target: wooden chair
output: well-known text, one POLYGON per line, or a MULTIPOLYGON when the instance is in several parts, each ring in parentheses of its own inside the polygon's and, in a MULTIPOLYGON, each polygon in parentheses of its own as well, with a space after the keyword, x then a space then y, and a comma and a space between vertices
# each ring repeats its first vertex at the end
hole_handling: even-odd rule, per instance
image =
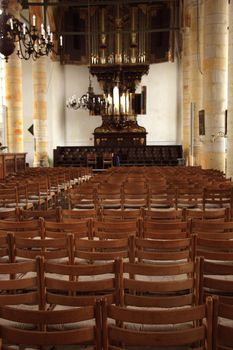
POLYGON ((175 203, 176 193, 174 188, 168 188, 166 184, 166 186, 151 186, 150 184, 149 188, 148 199, 148 208, 150 209, 157 208, 175 208, 175 203))
POLYGON ((113 154, 110 152, 104 152, 103 155, 103 170, 105 167, 109 168, 107 167, 112 167, 113 165, 113 154))
POLYGON ((183 261, 194 261, 195 256, 196 238, 197 237, 193 236, 189 238, 182 238, 178 239, 174 238, 170 239, 161 239, 135 238, 131 238, 130 245, 130 261, 133 262, 137 261, 141 262, 150 263, 166 262, 171 264, 172 262, 183 261))
POLYGON ((109 303, 119 303, 119 280, 120 282, 119 274, 120 272, 118 259, 111 262, 106 262, 103 264, 58 264, 46 261, 45 260, 44 271, 45 275, 44 280, 44 285, 46 297, 46 303, 51 305, 55 308, 58 308, 62 306, 69 308, 87 305, 94 305, 95 301, 104 297, 108 300, 109 303))
POLYGON ((192 219, 211 220, 216 220, 227 221, 229 216, 229 210, 228 212, 227 208, 223 208, 208 210, 196 210, 185 208, 183 208, 182 213, 183 219, 185 220, 192 219))
POLYGON ((0 188, 0 207, 1 211, 8 210, 10 208, 14 209, 19 208, 18 194, 17 187, 13 187, 9 188, 0 188))
POLYGON ((132 209, 146 207, 148 206, 148 190, 144 182, 140 185, 135 183, 136 182, 129 183, 125 182, 123 186, 122 195, 122 209, 130 208, 132 209))
POLYGON ((51 190, 47 174, 45 175, 47 176, 42 176, 38 177, 38 180, 40 188, 40 197, 45 200, 45 209, 48 209, 54 207, 54 205, 56 202, 56 194, 55 192, 51 190))
POLYGON ((18 221, 19 219, 19 208, 12 209, 8 208, 10 209, 4 209, 2 212, 0 209, 0 221, 3 220, 18 221))
POLYGON ((179 307, 190 305, 195 305, 199 304, 199 261, 193 262, 167 264, 161 263, 156 264, 134 263, 123 262, 123 271, 120 290, 120 305, 123 306, 151 308, 156 307, 164 308, 179 307))
POLYGON ((102 311, 103 343, 103 349, 129 349, 132 347, 144 349, 150 348, 157 349, 171 347, 184 349, 184 347, 199 350, 212 350, 212 304, 210 300, 207 305, 202 305, 178 309, 166 310, 160 310, 132 309, 103 303, 102 311), (203 322, 206 317, 207 322, 203 322))
POLYGON ((35 220, 41 218, 42 218, 45 220, 55 221, 59 221, 60 212, 60 208, 59 207, 55 209, 45 210, 28 210, 20 209, 19 212, 19 220, 22 221, 31 220, 35 220))
POLYGON ((34 206, 34 209, 41 210, 41 209, 46 207, 46 199, 42 197, 41 192, 40 186, 39 182, 35 179, 28 179, 26 182, 28 197, 31 203, 32 202, 34 206))
POLYGON ((220 233, 215 235, 214 239, 210 238, 200 237, 202 238, 197 237, 197 243, 196 254, 201 257, 201 268, 200 289, 201 299, 203 300, 209 295, 218 295, 221 302, 225 302, 229 304, 233 304, 233 236, 233 232, 231 232, 231 238, 228 237, 224 239, 224 234, 220 233))
POLYGON ((143 220, 154 220, 158 221, 163 220, 171 220, 182 221, 183 217, 182 215, 182 211, 180 210, 173 209, 169 210, 151 210, 146 208, 142 208, 142 214, 143 220))
POLYGON ((144 220, 142 223, 142 228, 141 233, 144 238, 165 239, 176 239, 185 238, 189 236, 189 227, 187 222, 183 222, 174 220, 162 220, 158 221, 152 220, 144 220))
POLYGON ((120 210, 114 209, 102 209, 100 212, 100 217, 102 221, 106 221, 123 220, 135 220, 139 219, 142 215, 141 209, 120 210))
POLYGON ((12 262, 12 253, 11 246, 9 243, 9 241, 7 233, 1 232, 0 235, 0 264, 8 262, 12 262))
POLYGON ((97 219, 97 214, 98 214, 97 210, 93 209, 79 209, 81 210, 75 209, 72 210, 68 209, 64 209, 60 208, 60 212, 59 214, 61 223, 62 222, 68 222, 77 220, 78 221, 85 219, 97 219))
POLYGON ((107 261, 111 260, 112 261, 117 258, 129 258, 129 252, 130 246, 128 242, 129 238, 126 236, 125 238, 105 239, 92 239, 87 240, 85 239, 75 239, 75 257, 79 262, 92 263, 98 261, 107 261))
POLYGON ((233 208, 233 203, 232 198, 233 200, 232 192, 232 188, 231 186, 227 188, 221 188, 219 187, 215 188, 209 187, 211 188, 205 188, 203 194, 203 210, 207 209, 208 208, 222 208, 224 207, 233 208))
POLYGON ((118 238, 125 238, 131 235, 139 235, 141 223, 140 225, 140 219, 136 219, 138 220, 124 220, 102 221, 93 221, 93 236, 96 237, 103 239, 106 238, 113 238, 111 239, 118 238))
POLYGON ((112 209, 122 209, 123 204, 122 201, 122 187, 116 184, 114 186, 111 184, 100 184, 97 189, 97 194, 96 192, 97 198, 97 205, 100 210, 105 208, 112 209))
POLYGON ((17 237, 17 235, 9 233, 12 246, 12 258, 13 262, 17 261, 21 261, 26 259, 34 259, 38 256, 43 256, 49 260, 66 261, 73 262, 73 247, 74 245, 73 240, 73 236, 69 234, 64 237, 60 237, 47 239, 48 238, 42 238, 36 239, 28 237, 27 238, 23 237, 17 237))
POLYGON ((43 346, 57 346, 76 345, 88 346, 88 349, 93 350, 101 350, 101 312, 99 303, 96 303, 95 306, 88 306, 80 307, 77 313, 77 308, 66 310, 45 311, 43 310, 38 311, 34 310, 27 310, 10 307, 0 307, 0 316, 3 321, 0 326, 1 340, 5 349, 12 349, 12 346, 24 346, 25 348, 43 346), (22 325, 17 327, 12 326, 12 321, 22 325), (88 323, 90 322, 94 320, 94 323, 88 323), (10 320, 11 324, 9 325, 10 320))
POLYGON ((69 222, 61 222, 45 221, 44 223, 45 233, 46 237, 55 238, 65 236, 68 234, 66 233, 71 233, 76 237, 83 238, 87 238, 92 236, 92 223, 90 219, 80 219, 79 221, 70 219, 69 222))
POLYGON ((222 235, 222 239, 230 239, 232 238, 233 228, 233 222, 229 222, 217 220, 195 220, 191 219, 189 223, 189 227, 191 235, 192 234, 197 234, 199 238, 201 238, 218 239, 220 232, 222 235))
POLYGON ((86 158, 87 167, 89 167, 96 168, 97 162, 97 157, 96 153, 87 153, 86 158))
POLYGON ((176 193, 175 204, 176 209, 185 208, 202 208, 203 204, 202 202, 203 200, 203 190, 201 186, 188 185, 188 186, 177 187, 176 189, 176 193))
POLYGON ((205 300, 209 296, 218 296, 221 302, 229 304, 233 304, 233 295, 232 291, 233 285, 232 279, 233 273, 233 269, 232 264, 229 264, 229 262, 224 263, 220 262, 213 262, 203 260, 201 266, 200 289, 200 300, 205 300))
POLYGON ((69 190, 68 195, 69 209, 77 209, 75 208, 82 209, 95 209, 96 207, 96 186, 91 184, 86 185, 85 183, 84 185, 80 185, 78 189, 73 189, 69 190))
MULTIPOLYGON (((40 280, 41 276, 40 269, 40 263, 38 258, 32 261, 12 263, 0 263, 0 287, 1 291, 0 296, 0 306, 9 305, 18 305, 23 304, 25 307, 30 305, 37 309, 43 309, 43 302, 41 297, 40 280), (18 277, 24 275, 23 279, 18 277)), ((21 320, 19 318, 17 321, 21 320)))
POLYGON ((0 220, 0 235, 2 231, 3 233, 7 232, 13 232, 17 234, 17 236, 24 237, 32 237, 43 236, 44 228, 44 221, 41 217, 40 219, 21 222, 21 221, 0 220))
POLYGON ((21 208, 25 210, 29 210, 34 208, 34 204, 33 201, 31 201, 28 195, 27 186, 25 183, 19 183, 17 186, 18 200, 18 204, 19 208, 21 208))
POLYGON ((213 333, 212 338, 213 346, 213 350, 228 350, 232 349, 233 341, 233 306, 222 302, 217 297, 213 297, 213 333))

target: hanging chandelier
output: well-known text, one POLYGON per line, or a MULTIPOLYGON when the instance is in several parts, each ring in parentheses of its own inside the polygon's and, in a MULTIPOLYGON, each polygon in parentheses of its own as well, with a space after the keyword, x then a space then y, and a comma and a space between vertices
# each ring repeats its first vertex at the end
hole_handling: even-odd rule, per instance
MULTIPOLYGON (((47 56, 53 52, 57 54, 59 53, 55 51, 54 37, 54 33, 50 31, 49 24, 45 30, 43 23, 41 25, 41 29, 42 30, 38 31, 36 25, 36 17, 34 14, 32 17, 32 25, 28 27, 25 23, 23 23, 16 18, 12 15, 8 13, 7 9, 8 1, 6 0, 2 0, 1 3, 2 12, 0 15, 0 52, 4 57, 6 61, 8 61, 8 57, 14 52, 17 44, 18 44, 17 54, 19 58, 27 60, 31 58, 34 60, 42 56, 47 56)), ((59 51, 63 45, 63 39, 61 35, 59 38, 59 51)))
POLYGON ((103 113, 108 107, 108 103, 102 95, 96 95, 91 84, 91 80, 89 76, 89 84, 87 93, 78 98, 74 95, 68 99, 66 104, 67 108, 71 108, 76 110, 79 109, 89 110, 91 114, 95 114, 94 115, 103 113))
MULTIPOLYGON (((89 84, 88 88, 87 93, 78 98, 74 95, 70 98, 67 100, 66 104, 67 108, 71 108, 76 110, 81 108, 85 110, 89 110, 90 115, 97 115, 104 114, 108 108, 109 104, 107 98, 106 100, 105 95, 96 95, 94 92, 91 82, 90 75, 89 76, 89 84)), ((90 19, 90 7, 89 0, 88 1, 88 9, 87 7, 88 15, 88 51, 89 65, 88 70, 90 67, 91 62, 90 58, 91 38, 90 36, 91 34, 90 30, 91 26, 90 19)))

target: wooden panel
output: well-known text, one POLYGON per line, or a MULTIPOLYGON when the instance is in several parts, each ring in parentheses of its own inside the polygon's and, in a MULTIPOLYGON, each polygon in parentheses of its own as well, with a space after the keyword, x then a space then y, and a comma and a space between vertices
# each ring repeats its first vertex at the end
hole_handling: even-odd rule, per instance
POLYGON ((0 179, 2 179, 4 178, 11 173, 15 173, 19 171, 24 171, 26 166, 26 153, 0 153, 0 179))
POLYGON ((117 146, 102 146, 97 147, 87 146, 59 146, 54 151, 54 166, 87 166, 87 153, 95 153, 97 158, 97 168, 102 168, 103 164, 103 154, 110 151, 113 155, 113 161, 114 165, 137 165, 178 165, 178 159, 183 157, 182 145, 165 145, 147 146, 143 145, 131 147, 123 146, 120 144, 117 146), (118 156, 119 162, 115 161, 118 156))

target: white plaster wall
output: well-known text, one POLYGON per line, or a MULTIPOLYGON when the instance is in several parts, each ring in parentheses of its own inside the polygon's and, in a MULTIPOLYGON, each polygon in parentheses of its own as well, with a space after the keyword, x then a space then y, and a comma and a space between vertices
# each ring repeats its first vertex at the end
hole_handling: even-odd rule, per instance
MULTIPOLYGON (((178 100, 180 96, 178 74, 178 63, 164 62, 166 63, 152 64, 150 66, 148 75, 142 77, 141 85, 147 85, 147 114, 145 115, 137 116, 138 124, 145 127, 148 133, 147 136, 147 145, 166 144, 180 144, 180 127, 181 129, 180 120, 180 104, 178 100)), ((140 86, 137 90, 140 91, 140 86)))
MULTIPOLYGON (((93 133, 95 128, 101 125, 102 120, 100 116, 90 116, 88 111, 81 109, 75 110, 66 108, 65 116, 66 124, 66 145, 83 146, 94 146, 94 138, 93 133)), ((89 75, 88 66, 65 65, 65 82, 66 100, 73 95, 80 97, 87 92, 89 81, 89 75)), ((101 93, 101 90, 97 81, 95 77, 91 77, 92 84, 95 93, 101 93)))
POLYGON ((57 62, 49 61, 47 67, 47 105, 48 127, 48 146, 49 157, 53 160, 53 149, 60 145, 65 145, 65 131, 66 127, 65 118, 65 94, 64 71, 65 71, 64 66, 57 62))

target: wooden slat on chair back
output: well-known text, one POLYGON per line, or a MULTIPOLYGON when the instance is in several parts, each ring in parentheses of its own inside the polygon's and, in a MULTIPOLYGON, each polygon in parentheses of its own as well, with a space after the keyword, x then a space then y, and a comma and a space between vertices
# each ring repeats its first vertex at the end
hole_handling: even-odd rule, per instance
POLYGON ((43 236, 44 228, 44 221, 43 219, 40 219, 36 220, 32 220, 23 222, 17 221, 4 220, 0 220, 0 232, 13 232, 17 234, 17 236, 26 237, 30 237, 43 236))
POLYGON ((142 233, 143 237, 147 238, 164 239, 170 239, 174 238, 176 239, 181 238, 185 238, 189 236, 189 232, 188 223, 174 220, 166 220, 168 221, 162 220, 158 221, 152 220, 145 220, 147 221, 143 221, 142 229, 142 233))
POLYGON ((21 221, 32 220, 36 220, 40 218, 42 218, 46 220, 55 221, 59 221, 59 208, 55 208, 57 209, 43 210, 26 210, 20 209, 19 212, 19 217, 21 221))
POLYGON ((199 263, 197 262, 166 264, 157 264, 133 263, 123 263, 122 287, 120 289, 122 292, 120 297, 122 306, 149 307, 163 307, 165 308, 189 305, 197 305, 199 302, 199 293, 198 289, 199 281, 199 263))
POLYGON ((135 235, 135 236, 139 235, 140 231, 141 224, 140 223, 140 219, 137 219, 133 220, 128 220, 98 221, 94 220, 93 223, 93 234, 95 237, 104 238, 124 238, 129 236, 130 235, 135 235))
POLYGON ((213 332, 212 336, 213 346, 213 350, 228 350, 232 349, 233 343, 233 305, 230 305, 222 302, 216 297, 214 298, 213 299, 213 332))
POLYGON ((151 186, 149 187, 148 206, 149 209, 156 208, 175 208, 175 199, 176 195, 175 188, 168 188, 168 186, 167 185, 163 186, 157 185, 159 186, 151 186))
POLYGON ((228 219, 228 212, 227 208, 223 208, 208 210, 196 210, 192 209, 184 208, 182 212, 184 220, 193 219, 208 220, 212 220, 227 221, 228 219))
POLYGON ((68 222, 76 220, 85 219, 96 219, 97 217, 97 211, 94 209, 86 209, 75 210, 65 209, 61 209, 60 216, 60 221, 64 222, 68 222))
POLYGON ((85 262, 102 261, 113 260, 117 258, 129 258, 129 248, 128 237, 126 236, 125 238, 111 239, 95 239, 91 240, 81 239, 75 239, 75 257, 82 260, 85 260, 85 262))
POLYGON ((192 219, 188 222, 190 222, 189 226, 191 234, 195 234, 194 233, 198 235, 198 237, 209 238, 214 239, 214 238, 218 239, 219 238, 219 234, 221 234, 223 239, 227 239, 232 238, 233 228, 233 222, 227 222, 223 220, 196 220, 192 219))
POLYGON ((184 185, 178 186, 176 189, 176 194, 175 205, 176 209, 183 208, 202 208, 203 202, 203 191, 202 186, 195 186, 194 184, 190 184, 186 186, 184 185))
POLYGON ((204 210, 209 207, 213 207, 218 208, 225 207, 232 208, 233 206, 232 187, 228 185, 228 188, 224 188, 216 187, 205 188, 203 194, 203 210, 204 210))
POLYGON ((119 302, 119 290, 120 286, 119 283, 120 279, 119 276, 120 270, 119 265, 120 261, 116 260, 115 261, 97 265, 93 264, 73 264, 71 265, 59 264, 48 262, 45 263, 45 273, 50 275, 45 277, 46 299, 47 303, 55 305, 77 306, 94 305, 95 301, 103 297, 107 298, 109 303, 114 303, 119 302))
POLYGON ((49 238, 51 239, 43 238, 37 239, 31 238, 17 237, 15 234, 13 239, 14 253, 14 260, 17 260, 18 258, 31 259, 35 259, 38 255, 42 256, 46 259, 67 259, 67 261, 72 260, 73 256, 73 235, 66 235, 65 237, 49 238))
POLYGON ((168 347, 189 346, 193 349, 200 350, 212 350, 211 337, 211 323, 209 330, 206 326, 203 321, 206 316, 211 313, 211 306, 207 307, 207 312, 205 305, 187 308, 168 310, 163 310, 129 309, 112 305, 103 304, 103 349, 127 349, 132 346, 143 349, 150 347, 155 348, 168 347), (125 322, 129 326, 121 327, 125 322), (189 328, 184 326, 189 324, 189 328), (115 323, 109 320, 117 321, 115 323), (148 324, 148 331, 146 327, 148 324), (136 329, 136 323, 138 326, 136 329))
POLYGON ((113 185, 107 183, 103 183, 98 186, 96 194, 97 198, 97 205, 99 209, 104 208, 121 209, 123 208, 122 193, 122 186, 118 184, 119 183, 113 185))
POLYGON ((21 327, 8 326, 6 321, 4 325, 0 325, 0 331, 3 345, 5 344, 11 348, 11 345, 23 345, 27 347, 46 346, 80 345, 85 346, 89 345, 89 349, 101 350, 101 323, 100 314, 101 314, 98 302, 95 306, 87 306, 79 308, 77 312, 76 308, 67 310, 47 311, 36 311, 19 309, 4 307, 0 307, 0 317, 5 320, 21 323, 21 327), (26 325, 30 325, 33 324, 37 326, 36 328, 22 327, 26 325), (66 326, 63 328, 54 328, 54 325, 61 325, 61 324, 66 326), (94 323, 83 322, 85 321, 94 321, 94 323), (71 328, 68 324, 72 324, 71 328))
POLYGON ((137 208, 148 207, 148 189, 145 182, 139 183, 135 182, 137 181, 132 181, 132 183, 128 182, 125 182, 123 186, 122 195, 122 208, 137 208))
POLYGON ((160 209, 155 210, 151 210, 143 208, 142 207, 142 212, 143 220, 157 220, 155 221, 164 220, 171 220, 182 221, 183 216, 181 210, 172 209, 170 210, 158 210, 160 209))
POLYGON ((220 300, 229 303, 233 304, 233 244, 232 237, 233 239, 233 234, 231 231, 232 239, 224 239, 225 233, 215 234, 215 238, 201 238, 197 237, 197 255, 202 256, 201 263, 201 283, 200 288, 201 298, 204 299, 208 295, 219 295, 220 300))
POLYGON ((90 219, 80 219, 79 221, 70 219, 69 222, 59 222, 45 221, 44 226, 45 224, 45 233, 46 237, 58 237, 58 235, 64 235, 64 236, 68 233, 72 233, 76 237, 82 238, 86 238, 92 235, 91 226, 92 226, 91 221, 90 219))
POLYGON ((233 273, 233 268, 232 264, 219 262, 203 261, 201 265, 200 287, 200 300, 204 301, 207 296, 218 296, 221 302, 229 304, 233 304, 233 293, 232 295, 233 287, 233 283, 232 279, 233 273))
POLYGON ((112 209, 102 209, 100 212, 100 216, 102 221, 124 220, 135 220, 139 219, 142 215, 141 213, 141 209, 122 210, 112 209))
POLYGON ((0 298, 0 305, 17 305, 22 304, 29 305, 36 305, 40 310, 43 306, 40 287, 39 288, 41 276, 40 269, 40 262, 38 258, 32 261, 12 263, 0 263, 0 273, 1 277, 0 282, 0 287, 1 291, 0 298), (22 274, 25 277, 21 278, 22 274))
POLYGON ((155 263, 157 261, 167 261, 174 262, 180 260, 189 261, 194 259, 194 239, 192 236, 191 238, 173 239, 161 239, 135 238, 135 259, 142 262, 150 261, 155 263))

